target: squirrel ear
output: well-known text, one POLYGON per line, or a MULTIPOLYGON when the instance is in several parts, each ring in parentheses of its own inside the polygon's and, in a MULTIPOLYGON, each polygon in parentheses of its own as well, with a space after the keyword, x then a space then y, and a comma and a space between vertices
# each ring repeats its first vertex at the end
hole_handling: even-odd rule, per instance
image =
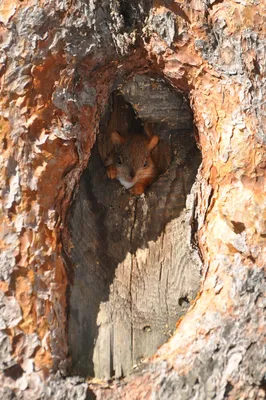
POLYGON ((148 144, 148 148, 150 151, 158 144, 159 140, 160 140, 158 136, 152 136, 149 141, 148 144))
POLYGON ((125 143, 125 139, 120 135, 118 131, 113 131, 111 134, 111 142, 115 145, 121 145, 125 143))

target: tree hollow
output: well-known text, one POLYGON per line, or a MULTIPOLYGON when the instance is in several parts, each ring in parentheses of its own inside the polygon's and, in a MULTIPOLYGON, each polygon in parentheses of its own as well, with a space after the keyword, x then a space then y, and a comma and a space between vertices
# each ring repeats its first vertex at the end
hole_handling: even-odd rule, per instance
POLYGON ((73 373, 105 379, 125 377, 146 358, 151 356, 174 332, 176 322, 185 312, 199 289, 200 272, 189 245, 189 230, 186 206, 187 197, 195 180, 201 157, 194 138, 192 113, 185 98, 158 78, 145 75, 137 75, 114 91, 102 117, 98 137, 87 168, 83 174, 68 221, 73 246, 70 257, 76 269, 69 302, 69 344, 72 360, 73 373), (116 129, 120 132, 141 130, 148 123, 161 140, 162 152, 166 151, 164 145, 168 145, 171 151, 172 159, 170 166, 140 197, 131 195, 120 183, 107 177, 103 161, 111 131, 116 129))

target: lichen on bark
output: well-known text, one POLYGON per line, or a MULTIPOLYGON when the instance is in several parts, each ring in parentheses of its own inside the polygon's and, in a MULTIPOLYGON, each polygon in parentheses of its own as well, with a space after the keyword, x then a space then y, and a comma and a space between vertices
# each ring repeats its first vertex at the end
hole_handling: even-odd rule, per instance
POLYGON ((70 378, 54 380, 51 372, 66 367, 68 354, 66 332, 66 291, 68 279, 62 257, 61 239, 67 210, 72 200, 73 192, 86 165, 97 133, 99 120, 114 83, 131 75, 151 71, 161 74, 175 87, 189 93, 203 158, 195 196, 195 213, 198 223, 198 241, 205 265, 202 288, 194 305, 178 325, 176 334, 153 358, 140 373, 121 384, 115 383, 109 387, 90 384, 98 398, 200 398, 265 398, 265 289, 265 137, 265 30, 263 2, 205 1, 195 0, 178 3, 174 1, 86 1, 48 0, 4 1, 0 4, 1 65, 0 69, 1 83, 1 231, 0 286, 3 309, 1 313, 1 395, 2 399, 16 398, 86 398, 87 384, 70 378))

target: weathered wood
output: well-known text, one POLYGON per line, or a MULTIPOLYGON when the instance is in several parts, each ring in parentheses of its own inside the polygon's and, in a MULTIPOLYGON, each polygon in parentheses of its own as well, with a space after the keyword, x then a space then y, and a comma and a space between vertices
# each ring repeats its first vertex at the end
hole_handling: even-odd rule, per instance
MULTIPOLYGON (((171 135, 174 158, 170 168, 140 197, 131 196, 117 181, 112 181, 108 178, 96 145, 91 157, 88 168, 81 179, 73 211, 69 221, 73 247, 71 254, 73 264, 77 266, 70 298, 69 332, 70 348, 75 373, 108 379, 113 376, 122 377, 132 371, 132 367, 151 355, 173 334, 177 320, 182 316, 199 289, 200 272, 199 267, 191 257, 188 236, 188 224, 185 211, 186 197, 192 187, 200 160, 200 156, 191 131, 173 130, 171 122, 176 119, 173 114, 161 130, 162 124, 154 128, 157 134, 161 133, 171 135)), ((133 131, 140 125, 130 108, 118 95, 119 102, 113 98, 114 107, 108 125, 102 134, 106 136, 115 129, 133 131)), ((150 98, 148 117, 157 112, 152 106, 153 99, 150 98)), ((150 81, 150 86, 146 85, 145 94, 153 90, 154 81, 150 81)), ((140 112, 144 106, 135 99, 134 103, 140 112)), ((164 89, 159 87, 156 92, 156 99, 164 89)), ((169 110, 172 106, 173 96, 169 100, 169 110)), ((142 90, 137 93, 142 102, 142 90)), ((186 125, 191 126, 191 120, 186 125)))
POLYGON ((63 263, 62 242, 68 243, 66 216, 73 199, 73 193, 87 164, 98 130, 100 119, 112 90, 138 73, 157 74, 177 89, 183 89, 189 97, 203 160, 194 191, 191 220, 204 262, 204 273, 201 289, 196 301, 180 322, 175 334, 137 375, 109 386, 103 383, 90 385, 98 399, 201 399, 265 399, 265 393, 265 267, 265 142, 265 36, 266 32, 264 2, 239 0, 210 1, 134 0, 77 1, 59 0, 2 0, 0 4, 1 154, 1 229, 0 282, 2 315, 0 341, 0 397, 4 399, 16 398, 39 399, 86 398, 88 384, 76 379, 62 378, 59 373, 66 374, 68 365, 67 327, 68 289, 72 265, 63 263))
POLYGON ((168 131, 171 126, 171 130, 189 129, 193 130, 193 117, 192 112, 183 94, 166 85, 166 81, 156 76, 140 75, 136 75, 134 78, 119 86, 119 88, 125 99, 127 101, 134 105, 139 116, 142 120, 159 124, 167 124, 168 131))

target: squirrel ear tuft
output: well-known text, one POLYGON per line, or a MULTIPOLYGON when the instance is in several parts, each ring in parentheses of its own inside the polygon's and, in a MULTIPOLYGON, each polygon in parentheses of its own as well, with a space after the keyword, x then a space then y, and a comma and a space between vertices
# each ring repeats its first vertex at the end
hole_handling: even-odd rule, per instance
POLYGON ((148 144, 148 148, 150 151, 154 149, 158 143, 160 139, 159 138, 158 136, 152 136, 149 141, 148 144))
POLYGON ((120 135, 118 131, 113 131, 111 134, 111 142, 115 145, 123 145, 125 143, 125 139, 120 135))

